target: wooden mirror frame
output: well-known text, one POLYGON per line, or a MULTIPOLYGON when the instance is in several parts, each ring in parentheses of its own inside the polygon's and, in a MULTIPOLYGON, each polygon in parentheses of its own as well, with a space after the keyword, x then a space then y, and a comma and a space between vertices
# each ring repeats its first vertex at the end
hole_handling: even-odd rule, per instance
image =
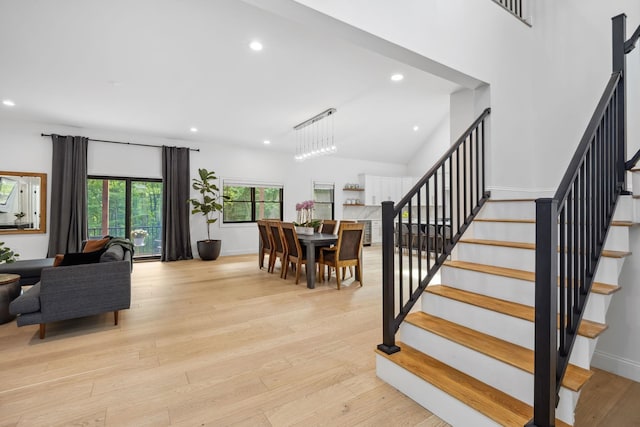
POLYGON ((47 206, 46 202, 47 194, 47 175, 44 173, 24 172, 0 171, 0 176, 35 177, 40 178, 40 202, 39 206, 40 226, 38 229, 22 229, 16 228, 0 229, 0 235, 5 234, 42 234, 46 233, 46 210, 47 206))

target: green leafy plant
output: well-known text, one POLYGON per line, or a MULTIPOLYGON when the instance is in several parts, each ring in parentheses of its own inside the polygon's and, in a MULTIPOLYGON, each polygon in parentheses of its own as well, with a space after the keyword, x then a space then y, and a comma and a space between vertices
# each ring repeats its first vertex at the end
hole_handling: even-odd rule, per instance
POLYGON ((199 179, 195 178, 193 180, 192 187, 199 192, 201 196, 199 199, 194 198, 187 200, 193 205, 192 214, 202 214, 205 218, 207 226, 207 240, 211 240, 210 233, 210 225, 218 220, 212 216, 217 212, 222 211, 223 207, 220 201, 228 200, 229 196, 220 195, 220 191, 215 183, 218 179, 213 171, 209 171, 206 169, 202 168, 198 170, 199 175, 199 179))
POLYGON ((5 263, 12 263, 16 261, 15 257, 19 257, 19 254, 13 252, 10 248, 7 247, 3 247, 4 243, 5 242, 0 242, 0 264, 5 263))

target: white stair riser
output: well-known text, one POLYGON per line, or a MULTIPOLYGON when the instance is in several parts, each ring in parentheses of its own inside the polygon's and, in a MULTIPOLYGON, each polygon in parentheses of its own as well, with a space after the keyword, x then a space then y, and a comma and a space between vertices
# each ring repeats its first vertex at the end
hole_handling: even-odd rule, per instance
MULTIPOLYGON (((441 283, 451 287, 496 298, 530 306, 535 306, 535 284, 532 282, 463 269, 444 266, 441 270, 441 283)), ((606 324, 606 311, 613 296, 593 293, 589 297, 584 319, 606 324)))
MULTIPOLYGON (((535 243, 535 223, 529 223, 489 222, 481 221, 474 221, 470 233, 464 237, 472 237, 478 239, 530 243, 535 243)), ((629 251, 629 236, 628 227, 620 226, 612 226, 609 231, 605 245, 605 249, 609 250, 624 251, 629 251)))
MULTIPOLYGON (((473 377, 532 406, 533 402, 534 376, 530 373, 522 370, 435 334, 406 323, 402 325, 400 333, 403 341, 425 354, 429 355, 468 375, 473 377)), ((556 417, 564 420, 573 417, 573 406, 563 405, 557 409, 556 417)), ((576 394, 569 390, 561 388, 563 394, 576 394)))
MULTIPOLYGON (((422 297, 422 311, 492 336, 532 350, 534 349, 535 323, 507 315, 429 293, 425 293, 422 297)), ((579 335, 576 339, 570 360, 572 364, 588 369, 592 353, 595 349, 596 341, 579 335)), ((406 343, 414 347, 411 342, 406 343)))
MULTIPOLYGON (((528 249, 522 249, 516 248, 459 242, 458 244, 457 259, 463 261, 529 271, 535 271, 535 251, 528 249)), ((599 263, 598 270, 596 276, 596 281, 612 284, 616 283, 624 260, 619 258, 602 257, 599 263)))
POLYGON ((376 354, 376 373, 379 378, 388 383, 443 420, 453 426, 473 425, 479 427, 499 427, 499 424, 434 386, 382 356, 376 354))
MULTIPOLYGON (((621 196, 618 201, 614 214, 613 219, 617 221, 633 221, 633 200, 632 196, 621 196)), ((640 188, 640 186, 638 186, 634 188, 640 188)))
POLYGON ((535 202, 531 201, 524 201, 520 202, 486 202, 478 216, 478 218, 496 219, 535 219, 535 202))

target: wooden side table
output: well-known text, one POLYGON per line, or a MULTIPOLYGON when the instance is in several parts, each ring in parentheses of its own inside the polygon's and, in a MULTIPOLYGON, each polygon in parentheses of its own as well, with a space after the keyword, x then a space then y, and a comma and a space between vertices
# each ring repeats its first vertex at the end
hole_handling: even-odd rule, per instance
POLYGON ((21 291, 20 280, 20 275, 16 274, 0 274, 0 324, 6 323, 14 319, 17 316, 9 314, 9 304, 20 295, 21 291))

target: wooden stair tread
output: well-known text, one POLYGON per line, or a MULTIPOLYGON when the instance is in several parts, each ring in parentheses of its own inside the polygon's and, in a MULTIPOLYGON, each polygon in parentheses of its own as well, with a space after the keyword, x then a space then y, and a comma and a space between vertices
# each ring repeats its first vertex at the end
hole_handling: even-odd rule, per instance
MULTIPOLYGON (((479 244, 483 245, 504 247, 531 250, 535 250, 535 244, 526 242, 518 242, 504 241, 481 239, 465 238, 460 240, 461 243, 479 244)), ((627 256, 631 255, 631 252, 622 251, 606 250, 602 250, 602 257, 613 258, 623 258, 627 256)))
POLYGON ((534 219, 517 219, 497 218, 474 218, 473 221, 482 222, 493 222, 514 223, 520 223, 535 224, 536 220, 534 219))
MULTIPOLYGON (((531 282, 535 282, 535 273, 527 271, 508 268, 474 263, 463 261, 445 261, 444 265, 446 266, 484 273, 527 281, 531 282)), ((594 282, 591 291, 598 294, 609 295, 619 290, 619 286, 598 282, 594 282)))
MULTIPOLYGON (((418 327, 488 356, 526 372, 534 374, 534 351, 478 331, 423 312, 413 312, 406 317, 406 321, 418 327)), ((568 365, 562 385, 573 391, 579 391, 592 375, 591 371, 572 365, 568 365)))
MULTIPOLYGON (((426 288, 426 292, 430 293, 489 310, 531 322, 535 322, 535 309, 534 307, 521 304, 459 289, 444 285, 431 285, 426 288)), ((609 327, 607 325, 583 319, 578 329, 578 334, 588 338, 596 338, 609 327)))
MULTIPOLYGON (((523 426, 533 418, 533 408, 501 391, 494 388, 439 361, 401 342, 396 342, 402 351, 389 355, 376 349, 378 354, 393 362, 479 412, 501 425, 508 426, 523 426)), ((556 425, 560 427, 568 427, 568 425, 556 419, 556 425)))
MULTIPOLYGON (((533 219, 501 218, 474 218, 474 221, 483 222, 493 222, 514 223, 535 224, 537 220, 533 219)), ((614 226, 630 227, 638 224, 631 221, 620 221, 616 220, 612 221, 611 225, 614 226)))

